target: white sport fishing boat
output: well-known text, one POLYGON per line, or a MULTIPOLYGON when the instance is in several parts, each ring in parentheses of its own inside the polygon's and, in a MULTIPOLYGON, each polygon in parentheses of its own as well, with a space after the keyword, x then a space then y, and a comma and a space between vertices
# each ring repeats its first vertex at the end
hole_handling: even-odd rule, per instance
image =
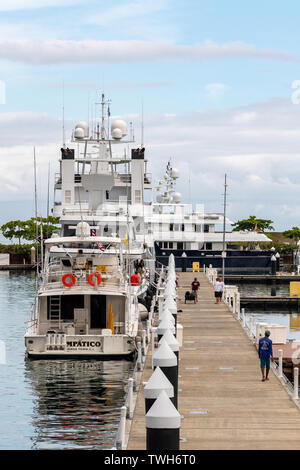
POLYGON ((154 274, 154 247, 152 238, 146 241, 144 233, 144 191, 151 188, 151 176, 147 174, 147 164, 144 154, 145 148, 129 148, 134 143, 132 125, 129 140, 124 140, 127 134, 127 125, 122 119, 114 120, 109 128, 110 109, 102 94, 102 116, 93 126, 91 134, 88 123, 82 121, 76 125, 69 148, 64 144, 61 150, 60 171, 55 180, 55 197, 53 215, 60 217, 61 231, 45 241, 45 260, 42 267, 42 279, 25 338, 26 349, 29 357, 87 356, 108 357, 123 357, 133 355, 136 349, 135 342, 140 320, 145 318, 146 308, 138 299, 145 293, 154 274), (143 267, 140 271, 140 282, 138 286, 131 286, 130 278, 143 259, 143 267), (121 144, 122 154, 114 155, 111 147, 121 144), (107 119, 105 122, 105 107, 107 107, 107 119))
POLYGON ((77 225, 76 235, 68 237, 53 237, 45 241, 45 262, 42 273, 42 282, 32 312, 32 316, 25 337, 25 344, 29 357, 85 357, 90 356, 104 358, 124 357, 133 355, 136 349, 135 340, 138 330, 140 313, 137 294, 140 287, 131 286, 128 277, 129 261, 123 258, 121 238, 90 236, 90 227, 85 221, 77 225), (99 246, 104 248, 105 252, 99 251, 99 246))

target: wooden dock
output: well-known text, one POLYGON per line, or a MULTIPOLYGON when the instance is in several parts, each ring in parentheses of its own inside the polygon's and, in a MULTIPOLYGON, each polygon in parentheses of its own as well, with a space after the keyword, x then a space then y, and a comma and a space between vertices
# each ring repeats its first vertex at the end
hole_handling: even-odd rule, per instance
POLYGON ((226 273, 226 279, 229 283, 240 282, 244 282, 249 283, 253 282, 255 283, 262 282, 265 284, 272 284, 272 282, 276 281, 276 284, 288 283, 298 281, 300 281, 300 276, 296 275, 288 274, 275 275, 267 274, 260 274, 256 275, 250 274, 241 274, 239 275, 226 273))
MULTIPOLYGON (((183 345, 180 350, 179 377, 179 411, 183 417, 181 427, 181 450, 212 450, 241 449, 245 450, 286 449, 300 449, 300 411, 276 376, 271 370, 269 381, 262 383, 257 353, 255 347, 233 315, 224 304, 215 305, 212 288, 203 273, 196 275, 201 283, 199 304, 190 303, 184 304, 184 294, 188 289, 194 277, 194 273, 180 273, 179 278, 179 300, 178 308, 183 310, 178 315, 178 321, 183 324, 183 345)), ((127 449, 145 449, 146 438, 143 387, 141 386, 138 396, 127 449)), ((142 380, 146 382, 152 374, 150 350, 147 358, 142 380)))
POLYGON ((256 297, 240 297, 240 303, 241 307, 256 307, 265 310, 277 308, 297 311, 300 312, 300 298, 294 297, 265 296, 256 297))

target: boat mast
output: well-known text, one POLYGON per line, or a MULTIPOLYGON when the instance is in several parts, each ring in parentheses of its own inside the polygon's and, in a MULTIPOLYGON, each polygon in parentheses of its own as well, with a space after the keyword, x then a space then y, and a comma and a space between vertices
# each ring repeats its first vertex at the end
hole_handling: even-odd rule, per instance
POLYGON ((224 190, 224 202, 223 221, 223 243, 222 262, 222 272, 223 282, 225 279, 225 263, 226 255, 225 244, 226 224, 226 213, 227 193, 227 176, 225 173, 224 190))
POLYGON ((35 213, 36 233, 36 238, 35 242, 36 248, 36 264, 37 276, 38 274, 39 257, 38 254, 38 222, 37 218, 38 218, 37 198, 37 185, 36 166, 36 151, 34 146, 34 199, 35 213))

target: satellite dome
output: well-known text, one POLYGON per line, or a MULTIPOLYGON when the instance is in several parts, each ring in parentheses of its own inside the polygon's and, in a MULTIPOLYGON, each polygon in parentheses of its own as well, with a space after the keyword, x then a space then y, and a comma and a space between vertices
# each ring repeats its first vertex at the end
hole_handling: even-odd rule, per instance
POLYGON ((117 129, 121 130, 122 133, 122 137, 126 136, 128 132, 127 129, 127 125, 125 121, 121 120, 116 120, 114 121, 113 121, 111 126, 111 130, 112 136, 115 129, 117 129))
POLYGON ((163 195, 159 193, 156 198, 156 199, 158 203, 162 203, 164 198, 163 199, 163 195))
POLYGON ((90 225, 86 222, 79 222, 76 227, 76 236, 79 237, 89 237, 90 235, 90 225))
POLYGON ((84 121, 80 121, 75 127, 75 132, 76 134, 76 129, 79 128, 83 129, 84 131, 84 137, 89 137, 89 127, 88 123, 84 121))
POLYGON ((122 130, 118 128, 114 128, 111 133, 113 138, 117 140, 123 139, 121 138, 123 137, 122 130))
POLYGON ((75 130, 74 135, 75 139, 83 139, 85 136, 85 132, 83 128, 79 127, 75 128, 75 130))
POLYGON ((174 203, 180 203, 182 198, 182 197, 181 193, 177 192, 175 192, 172 199, 174 203))
POLYGON ((179 170, 176 168, 172 168, 171 173, 171 177, 175 179, 179 178, 179 170))

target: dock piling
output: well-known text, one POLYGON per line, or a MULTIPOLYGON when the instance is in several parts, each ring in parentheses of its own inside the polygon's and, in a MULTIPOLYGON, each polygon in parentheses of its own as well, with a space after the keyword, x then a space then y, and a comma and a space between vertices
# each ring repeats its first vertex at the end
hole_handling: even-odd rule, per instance
POLYGON ((145 409, 146 414, 152 406, 160 394, 163 390, 166 392, 168 397, 174 402, 174 388, 173 386, 159 367, 157 367, 151 376, 144 389, 145 409))
POLYGON ((146 450, 163 450, 164 452, 170 450, 179 450, 180 438, 181 417, 168 396, 165 391, 162 391, 159 396, 146 415, 146 450))
POLYGON ((165 339, 162 339, 161 343, 159 347, 156 351, 153 357, 153 364, 155 368, 160 367, 162 371, 166 376, 173 386, 174 388, 174 403, 177 409, 178 393, 178 362, 176 356, 167 343, 165 339))

